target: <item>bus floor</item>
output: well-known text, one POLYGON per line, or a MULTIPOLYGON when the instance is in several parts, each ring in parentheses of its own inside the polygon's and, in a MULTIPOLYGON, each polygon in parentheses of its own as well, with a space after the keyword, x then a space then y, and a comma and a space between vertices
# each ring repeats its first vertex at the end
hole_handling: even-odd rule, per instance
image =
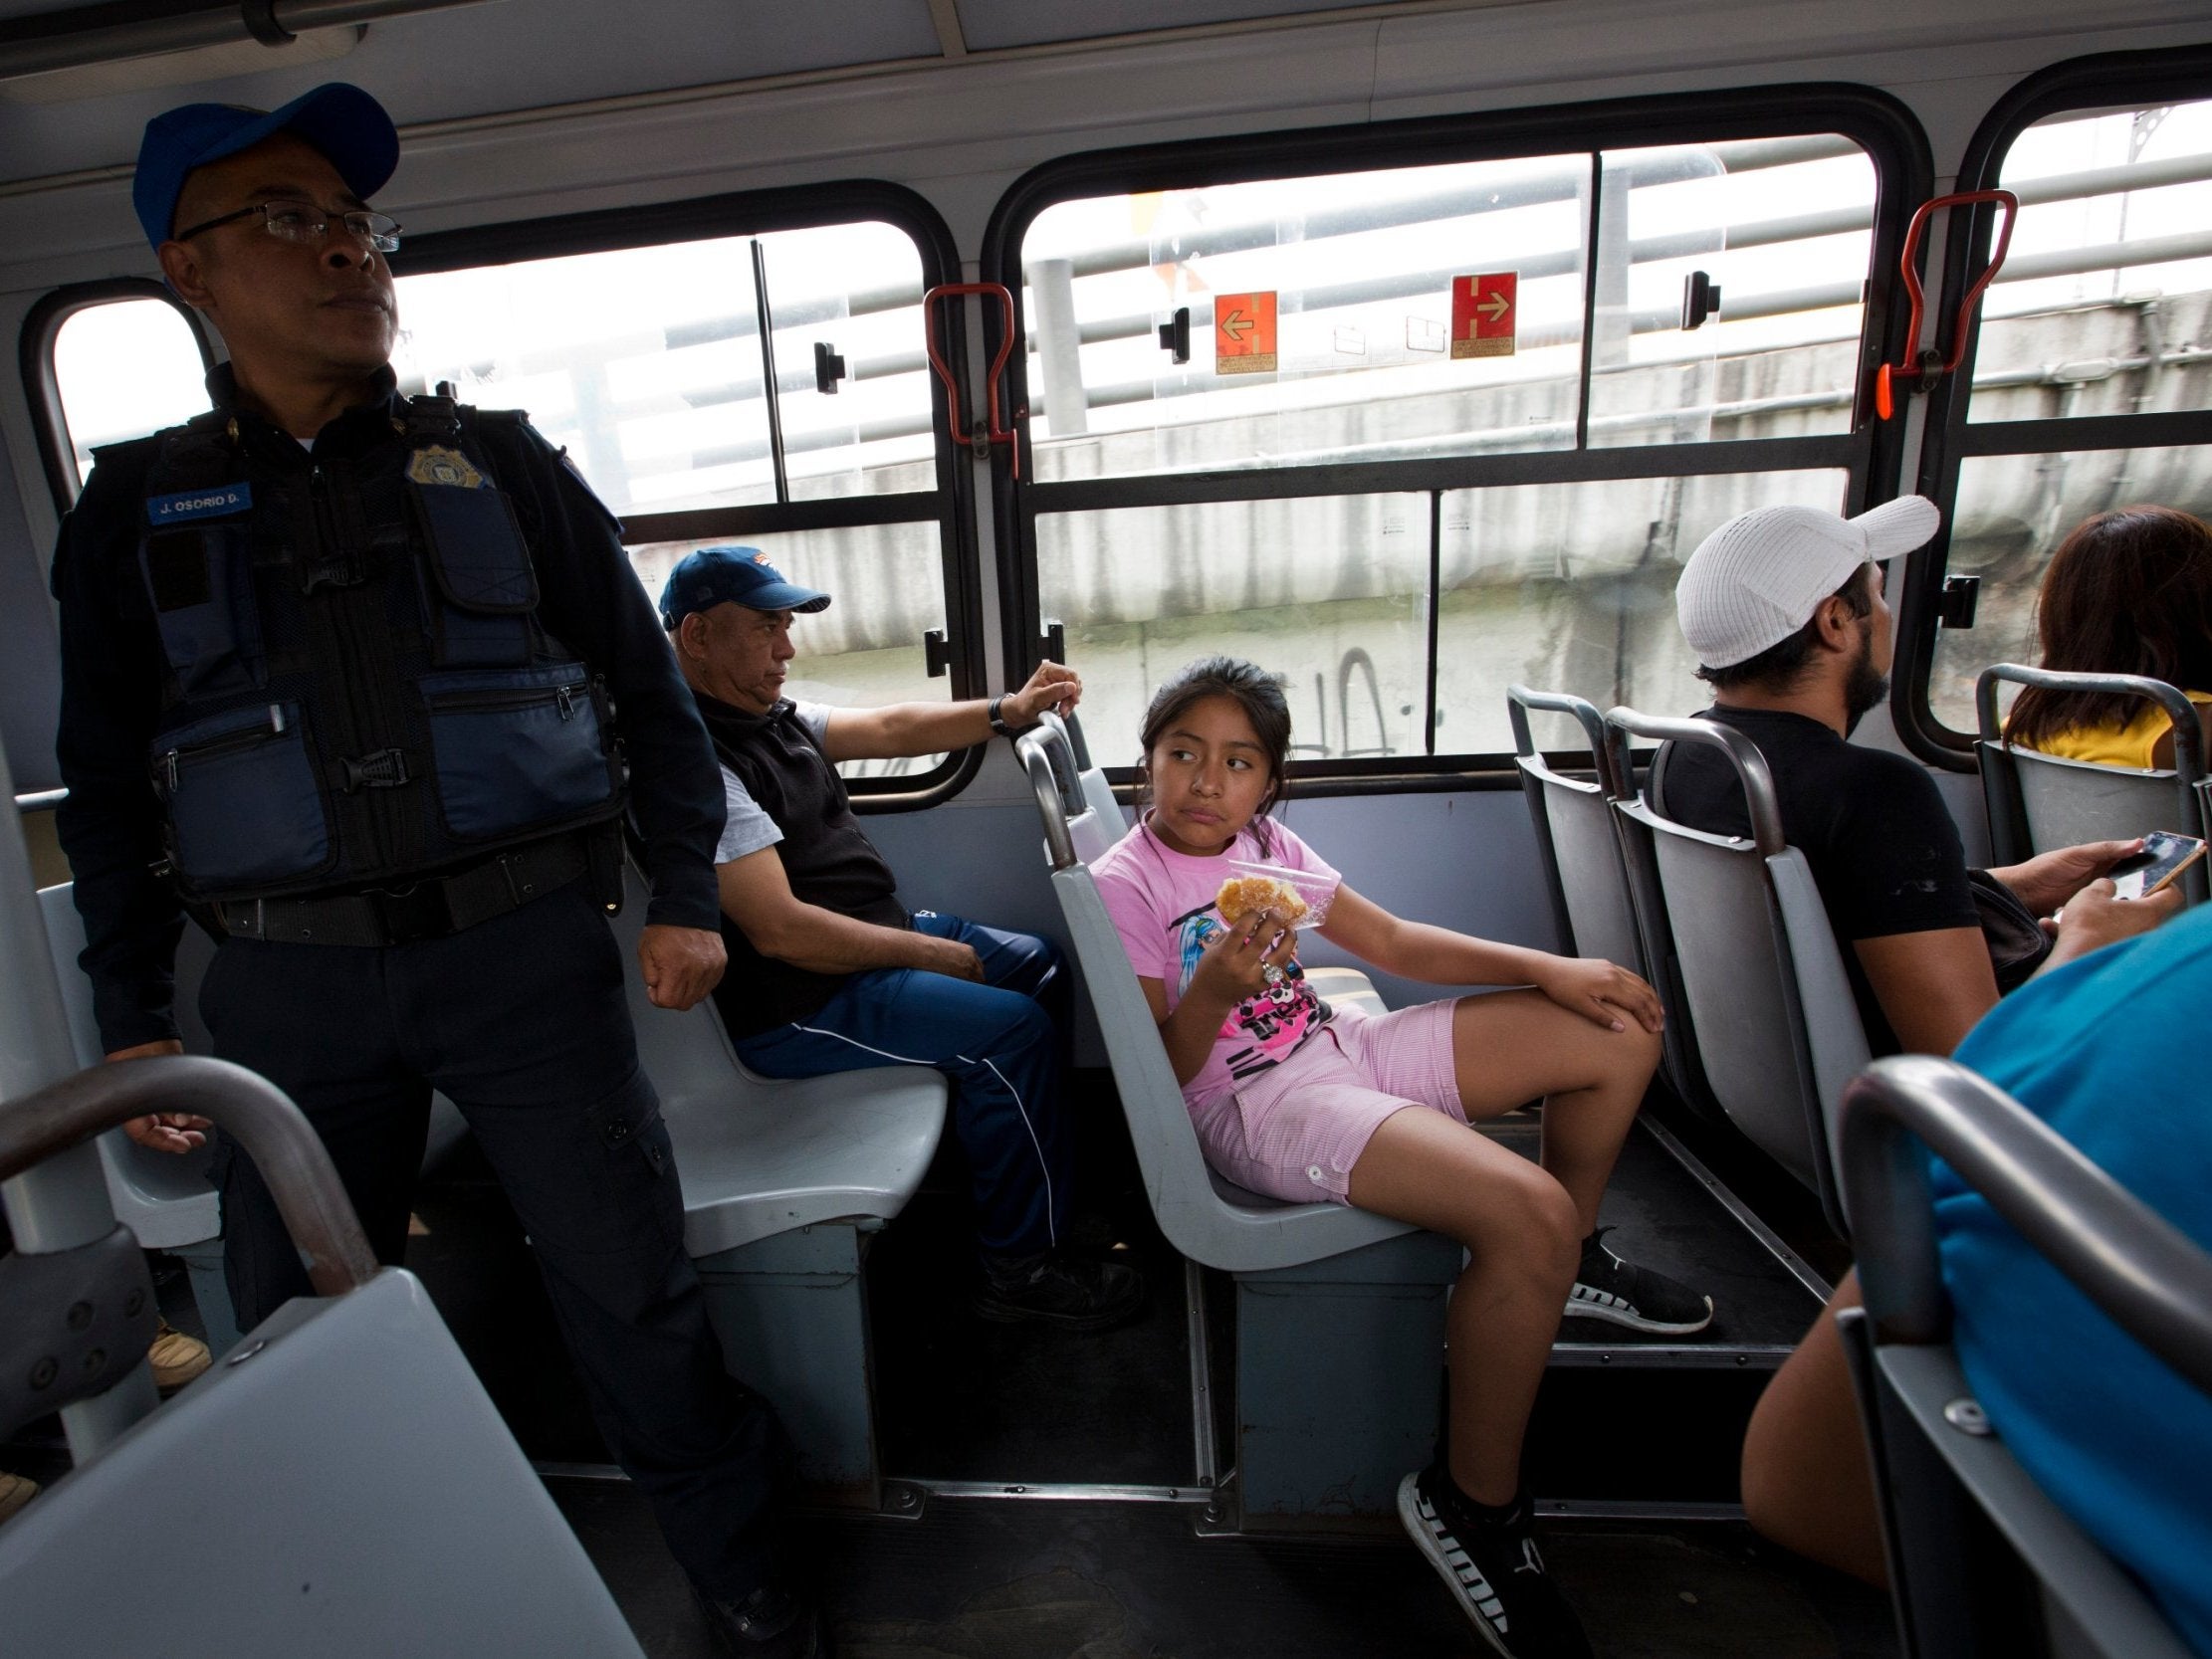
MULTIPOLYGON (((1070 1081, 1082 1131, 1076 1247, 1118 1253, 1145 1271, 1152 1295, 1142 1320, 1090 1337, 976 1321, 965 1307, 973 1245, 962 1167, 945 1153, 905 1214, 874 1241, 869 1266, 882 1465, 912 1500, 900 1516, 809 1511, 794 1534, 832 1615, 844 1659, 1223 1659, 1438 1655, 1483 1652, 1412 1546, 1397 1536, 1200 1536, 1195 1504, 1072 1490, 1148 1487, 1189 1500, 1195 1483, 1183 1263, 1155 1229, 1106 1074, 1081 1071, 1070 1081)), ((1719 1311, 1711 1331, 1687 1342, 1653 1343, 1588 1320, 1565 1323, 1531 1429, 1526 1463, 1548 1560, 1605 1656, 1886 1659, 1897 1651, 1884 1599, 1758 1543, 1736 1517, 1734 1476, 1743 1421, 1766 1374, 1813 1318, 1815 1290, 1721 1198, 1664 1129, 1631 1136, 1603 1214, 1626 1252, 1706 1288, 1719 1311)), ((607 1465, 515 1219, 471 1144, 462 1144, 422 1188, 408 1258, 654 1659, 718 1652, 638 1495, 607 1465)), ((1204 1275, 1216 1399, 1230 1401, 1229 1280, 1204 1275)), ((51 1480, 67 1466, 51 1419, 0 1450, 0 1466, 51 1480)), ((1489 1132, 1533 1156, 1539 1125, 1516 1114, 1489 1132)), ((163 1286, 172 1322, 197 1328, 179 1274, 163 1286)))

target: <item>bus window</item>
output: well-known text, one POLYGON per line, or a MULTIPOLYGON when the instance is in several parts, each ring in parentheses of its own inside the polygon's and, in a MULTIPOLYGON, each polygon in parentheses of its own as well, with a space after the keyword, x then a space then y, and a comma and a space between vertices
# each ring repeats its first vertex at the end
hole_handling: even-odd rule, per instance
MULTIPOLYGON (((859 220, 503 263, 474 263, 399 277, 402 339, 393 361, 410 390, 451 380, 464 403, 526 409, 550 440, 568 449, 585 478, 623 522, 633 568, 656 599, 674 562, 696 546, 728 542, 760 547, 790 579, 833 594, 829 610, 799 619, 790 695, 849 706, 952 698, 971 676, 953 602, 930 376, 920 343, 925 255, 914 234, 890 222, 859 220), (955 636, 954 677, 927 673, 923 635, 935 630, 955 636)), ((916 761, 848 763, 846 775, 904 790, 947 780, 949 762, 944 755, 916 761)))
POLYGON ((1063 200, 1043 169, 1000 206, 995 245, 1019 252, 1032 464, 1018 496, 1038 626, 1059 622, 1085 682, 1092 732, 1132 731, 1151 689, 1194 655, 1224 650, 1289 673, 1299 759, 1348 772, 1452 764, 1511 747, 1501 691, 1513 681, 1657 709, 1704 702, 1672 620, 1671 587, 1697 539, 1735 512, 1792 502, 1856 512, 1866 491, 1872 432, 1853 428, 1880 164, 1867 142, 1832 129, 1631 148, 1561 120, 1586 149, 1459 161, 1430 159, 1446 145, 1425 131, 1416 165, 1358 166, 1360 154, 1388 156, 1388 134, 1310 135, 1314 170, 1236 180, 1218 143, 1189 152, 1199 182, 1176 188, 1177 157, 1154 151, 1128 163, 1130 190, 1096 194, 1117 157, 1080 157, 1063 200))
POLYGON ((151 297, 89 304, 66 311, 51 337, 51 362, 61 424, 73 472, 69 482, 72 499, 91 467, 94 448, 135 438, 188 419, 207 409, 206 368, 197 334, 178 306, 151 297))
POLYGON ((2039 661, 2033 606, 2049 558, 2069 530, 2094 513, 2149 503, 2212 515, 2212 470, 2194 412, 2212 409, 2212 102, 2056 112, 2024 128, 2004 152, 1997 180, 2022 200, 2008 258, 1985 296, 1962 430, 1953 432, 1955 483, 1949 514, 1948 573, 1980 579, 1973 631, 1938 630, 1928 703, 1938 722, 1958 732, 1974 727, 1974 679, 1989 663, 2039 661))

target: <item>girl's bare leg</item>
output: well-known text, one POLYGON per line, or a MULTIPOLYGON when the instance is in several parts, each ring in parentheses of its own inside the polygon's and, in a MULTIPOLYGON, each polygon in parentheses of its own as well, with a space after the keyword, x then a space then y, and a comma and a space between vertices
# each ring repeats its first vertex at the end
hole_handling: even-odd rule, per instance
POLYGON ((1542 1124, 1541 1162, 1572 1198, 1579 1222, 1578 1240, 1595 1230, 1603 1189, 1660 1057, 1660 1038, 1629 1020, 1625 1032, 1608 1031, 1530 988, 1460 998, 1453 1015, 1454 1058, 1461 1103, 1471 1121, 1484 1121, 1542 1096, 1546 1102, 1542 1124))
POLYGON ((1450 1474, 1463 1493, 1483 1503, 1505 1505, 1517 1495, 1522 1436, 1575 1274, 1582 1231, 1569 1194, 1547 1171, 1436 1111, 1412 1106, 1384 1121, 1350 1172, 1348 1195, 1354 1205, 1439 1232, 1465 1245, 1472 1258, 1453 1289, 1446 1318, 1450 1353, 1450 1474))

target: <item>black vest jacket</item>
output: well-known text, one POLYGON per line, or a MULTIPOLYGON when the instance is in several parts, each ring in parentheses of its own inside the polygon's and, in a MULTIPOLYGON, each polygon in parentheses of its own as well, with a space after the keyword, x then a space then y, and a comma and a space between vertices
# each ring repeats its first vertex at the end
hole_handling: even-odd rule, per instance
MULTIPOLYGON (((909 916, 896 898, 896 878, 859 826, 841 778, 789 701, 778 702, 766 716, 751 715, 694 691, 716 754, 784 834, 776 848, 792 893, 799 901, 865 922, 904 930, 911 925, 909 916)), ((848 977, 811 971, 763 955, 725 916, 722 927, 730 962, 716 994, 731 1036, 746 1037, 815 1013, 848 977)))
POLYGON ((148 761, 166 812, 167 857, 180 895, 197 903, 396 884, 558 831, 605 821, 622 810, 624 766, 604 689, 537 620, 537 580, 510 502, 490 472, 477 424, 521 418, 457 408, 448 398, 395 403, 389 440, 344 457, 318 457, 242 442, 237 421, 220 410, 146 439, 145 505, 137 562, 159 632, 164 664, 161 717, 148 761))

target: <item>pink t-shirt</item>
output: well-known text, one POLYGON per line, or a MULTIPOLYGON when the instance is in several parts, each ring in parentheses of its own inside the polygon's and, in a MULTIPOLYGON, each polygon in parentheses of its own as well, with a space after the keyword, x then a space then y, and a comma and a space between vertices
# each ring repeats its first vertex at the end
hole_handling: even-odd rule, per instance
MULTIPOLYGON (((1207 942, 1224 927, 1215 902, 1230 859, 1265 862, 1310 874, 1334 885, 1342 878, 1279 822, 1271 825, 1272 851, 1264 856, 1248 826, 1219 856, 1196 857, 1170 850, 1143 820, 1091 867, 1104 904, 1138 976, 1162 981, 1170 1014, 1179 1003, 1207 942)), ((1203 1069, 1183 1088, 1187 1103, 1195 1107, 1212 1104, 1298 1051, 1331 1017, 1329 1006, 1316 995, 1294 958, 1286 964, 1283 982, 1235 1007, 1224 1022, 1203 1069)))

